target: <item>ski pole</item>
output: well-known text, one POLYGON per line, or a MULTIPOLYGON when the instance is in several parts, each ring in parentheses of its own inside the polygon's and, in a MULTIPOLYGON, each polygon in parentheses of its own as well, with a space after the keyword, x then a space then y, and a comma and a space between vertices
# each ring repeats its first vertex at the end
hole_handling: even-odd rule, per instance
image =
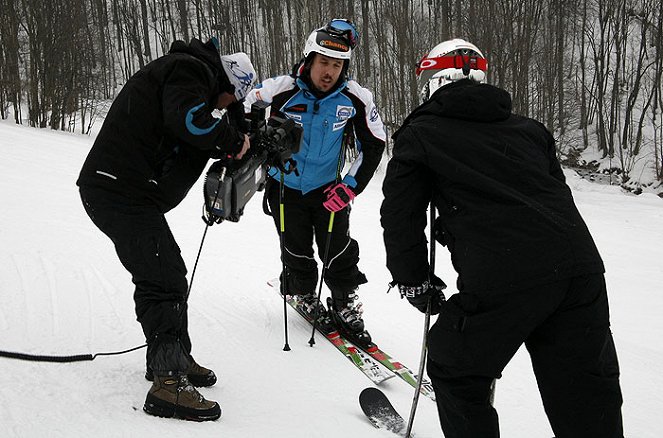
MULTIPOLYGON (((331 212, 329 221, 327 237, 325 247, 325 251, 323 264, 320 281, 317 297, 318 303, 321 297, 322 287, 327 267, 331 238, 333 227, 334 222, 335 212, 331 212)), ((319 306, 316 305, 316 308, 314 314, 314 318, 312 332, 311 337, 308 344, 312 347, 315 343, 315 331, 317 327, 317 323, 319 310, 319 306)))
MULTIPOLYGON (((333 227, 335 212, 331 212, 328 227, 328 232, 326 240, 323 264, 317 298, 318 302, 320 302, 323 281, 327 267, 331 237, 333 227)), ((343 133, 342 144, 337 164, 335 184, 338 184, 341 180, 341 172, 345 157, 345 153, 349 142, 352 141, 348 135, 349 123, 343 133)), ((315 331, 317 327, 317 322, 319 311, 319 306, 316 305, 313 324, 312 334, 308 344, 312 347, 315 343, 315 331)))
MULTIPOLYGON (((417 383, 414 394, 406 431, 405 437, 410 438, 422 383, 427 351, 427 344, 431 312, 431 298, 429 297, 425 314, 423 340, 421 349, 419 369, 418 370, 417 383)), ((435 243, 433 231, 433 225, 435 218, 435 207, 431 199, 430 208, 430 236, 429 259, 429 282, 433 278, 435 266, 435 243)))
MULTIPOLYGON (((190 294, 193 282, 207 233, 210 227, 216 220, 210 211, 209 212, 204 204, 203 211, 203 220, 205 223, 205 227, 197 255, 187 289, 185 299, 185 303, 187 302, 190 294)), ((225 179, 227 168, 224 166, 219 176, 214 198, 212 205, 217 203, 220 189, 225 179)))
POLYGON ((284 327, 285 345, 284 343, 283 351, 290 351, 291 349, 289 345, 288 338, 287 299, 286 298, 287 290, 286 286, 287 280, 287 269, 283 255, 285 251, 284 242, 285 223, 284 218, 284 174, 282 171, 280 175, 279 192, 279 218, 280 224, 279 228, 280 248, 282 263, 282 275, 280 289, 283 299, 284 327))

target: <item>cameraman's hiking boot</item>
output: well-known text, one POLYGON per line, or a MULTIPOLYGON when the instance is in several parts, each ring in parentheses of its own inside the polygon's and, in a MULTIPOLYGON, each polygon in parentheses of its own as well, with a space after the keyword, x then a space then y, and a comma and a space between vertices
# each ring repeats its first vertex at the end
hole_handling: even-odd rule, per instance
POLYGON ((356 294, 353 292, 348 295, 347 300, 335 300, 331 298, 327 300, 329 308, 329 312, 334 323, 341 332, 362 346, 366 347, 371 345, 371 339, 370 335, 365 329, 364 322, 361 316, 363 312, 361 301, 355 305, 354 301, 358 299, 356 294))
POLYGON ((212 421, 218 419, 221 415, 220 406, 216 402, 206 400, 189 382, 186 375, 176 375, 172 376, 153 376, 153 383, 148 393, 143 409, 147 414, 167 418, 173 417, 193 421, 212 421))
MULTIPOLYGON (((191 364, 186 374, 190 383, 196 387, 208 387, 214 385, 217 380, 215 373, 211 370, 201 366, 191 356, 191 364)), ((152 369, 148 367, 145 376, 146 380, 150 381, 154 380, 152 369)))

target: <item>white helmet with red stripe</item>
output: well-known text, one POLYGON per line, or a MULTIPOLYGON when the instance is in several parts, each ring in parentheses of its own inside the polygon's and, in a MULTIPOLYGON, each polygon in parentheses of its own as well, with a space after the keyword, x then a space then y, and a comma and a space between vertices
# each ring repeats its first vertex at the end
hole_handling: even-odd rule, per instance
POLYGON ((436 46, 426 55, 419 62, 416 73, 421 91, 425 98, 429 97, 439 88, 449 83, 467 78, 479 83, 485 83, 487 67, 487 62, 480 50, 474 45, 462 39, 453 39, 441 43, 436 46))

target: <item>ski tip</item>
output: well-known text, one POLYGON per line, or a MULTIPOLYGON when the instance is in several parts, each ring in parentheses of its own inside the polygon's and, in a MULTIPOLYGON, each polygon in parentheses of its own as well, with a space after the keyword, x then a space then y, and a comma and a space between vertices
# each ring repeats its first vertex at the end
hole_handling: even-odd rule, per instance
POLYGON ((373 387, 368 387, 361 391, 359 398, 360 406, 365 415, 375 428, 388 430, 398 435, 403 436, 406 428, 406 424, 404 419, 395 409, 384 393, 378 389, 373 387))
POLYGON ((360 399, 371 396, 372 395, 383 394, 381 390, 377 388, 373 387, 366 387, 361 391, 360 395, 360 399))

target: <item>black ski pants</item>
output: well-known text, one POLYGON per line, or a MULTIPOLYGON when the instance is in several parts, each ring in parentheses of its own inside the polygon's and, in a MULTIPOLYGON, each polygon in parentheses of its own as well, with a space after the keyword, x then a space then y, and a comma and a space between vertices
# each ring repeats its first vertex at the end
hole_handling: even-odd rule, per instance
POLYGON ((186 268, 177 244, 162 213, 154 205, 142 204, 118 194, 94 188, 81 188, 80 193, 85 210, 96 226, 111 239, 121 263, 131 274, 135 286, 134 297, 137 319, 141 325, 148 345, 147 356, 147 365, 159 373, 163 371, 183 371, 188 368, 191 343, 187 328, 187 310, 186 297, 187 291, 186 268))
MULTIPOLYGON (((330 236, 327 266, 324 280, 331 292, 337 307, 346 302, 349 293, 355 290, 358 286, 367 282, 365 275, 358 270, 359 251, 358 242, 350 237, 349 228, 350 206, 336 213, 329 237, 330 213, 322 204, 326 199, 323 187, 304 194, 301 191, 284 187, 284 213, 283 249, 281 257, 287 271, 287 289, 288 293, 315 294, 318 275, 317 263, 314 256, 313 241, 315 237, 319 258, 324 262, 325 250, 330 236)), ((279 183, 270 178, 266 191, 267 200, 278 232, 280 233, 279 183)))
POLYGON ((449 298, 430 332, 428 372, 435 390, 439 415, 445 438, 499 438, 498 416, 490 401, 490 386, 524 342, 529 353, 546 413, 556 438, 623 438, 621 409, 622 399, 619 381, 619 370, 616 352, 610 330, 607 293, 603 274, 578 277, 517 292, 481 294, 459 293, 449 298))

